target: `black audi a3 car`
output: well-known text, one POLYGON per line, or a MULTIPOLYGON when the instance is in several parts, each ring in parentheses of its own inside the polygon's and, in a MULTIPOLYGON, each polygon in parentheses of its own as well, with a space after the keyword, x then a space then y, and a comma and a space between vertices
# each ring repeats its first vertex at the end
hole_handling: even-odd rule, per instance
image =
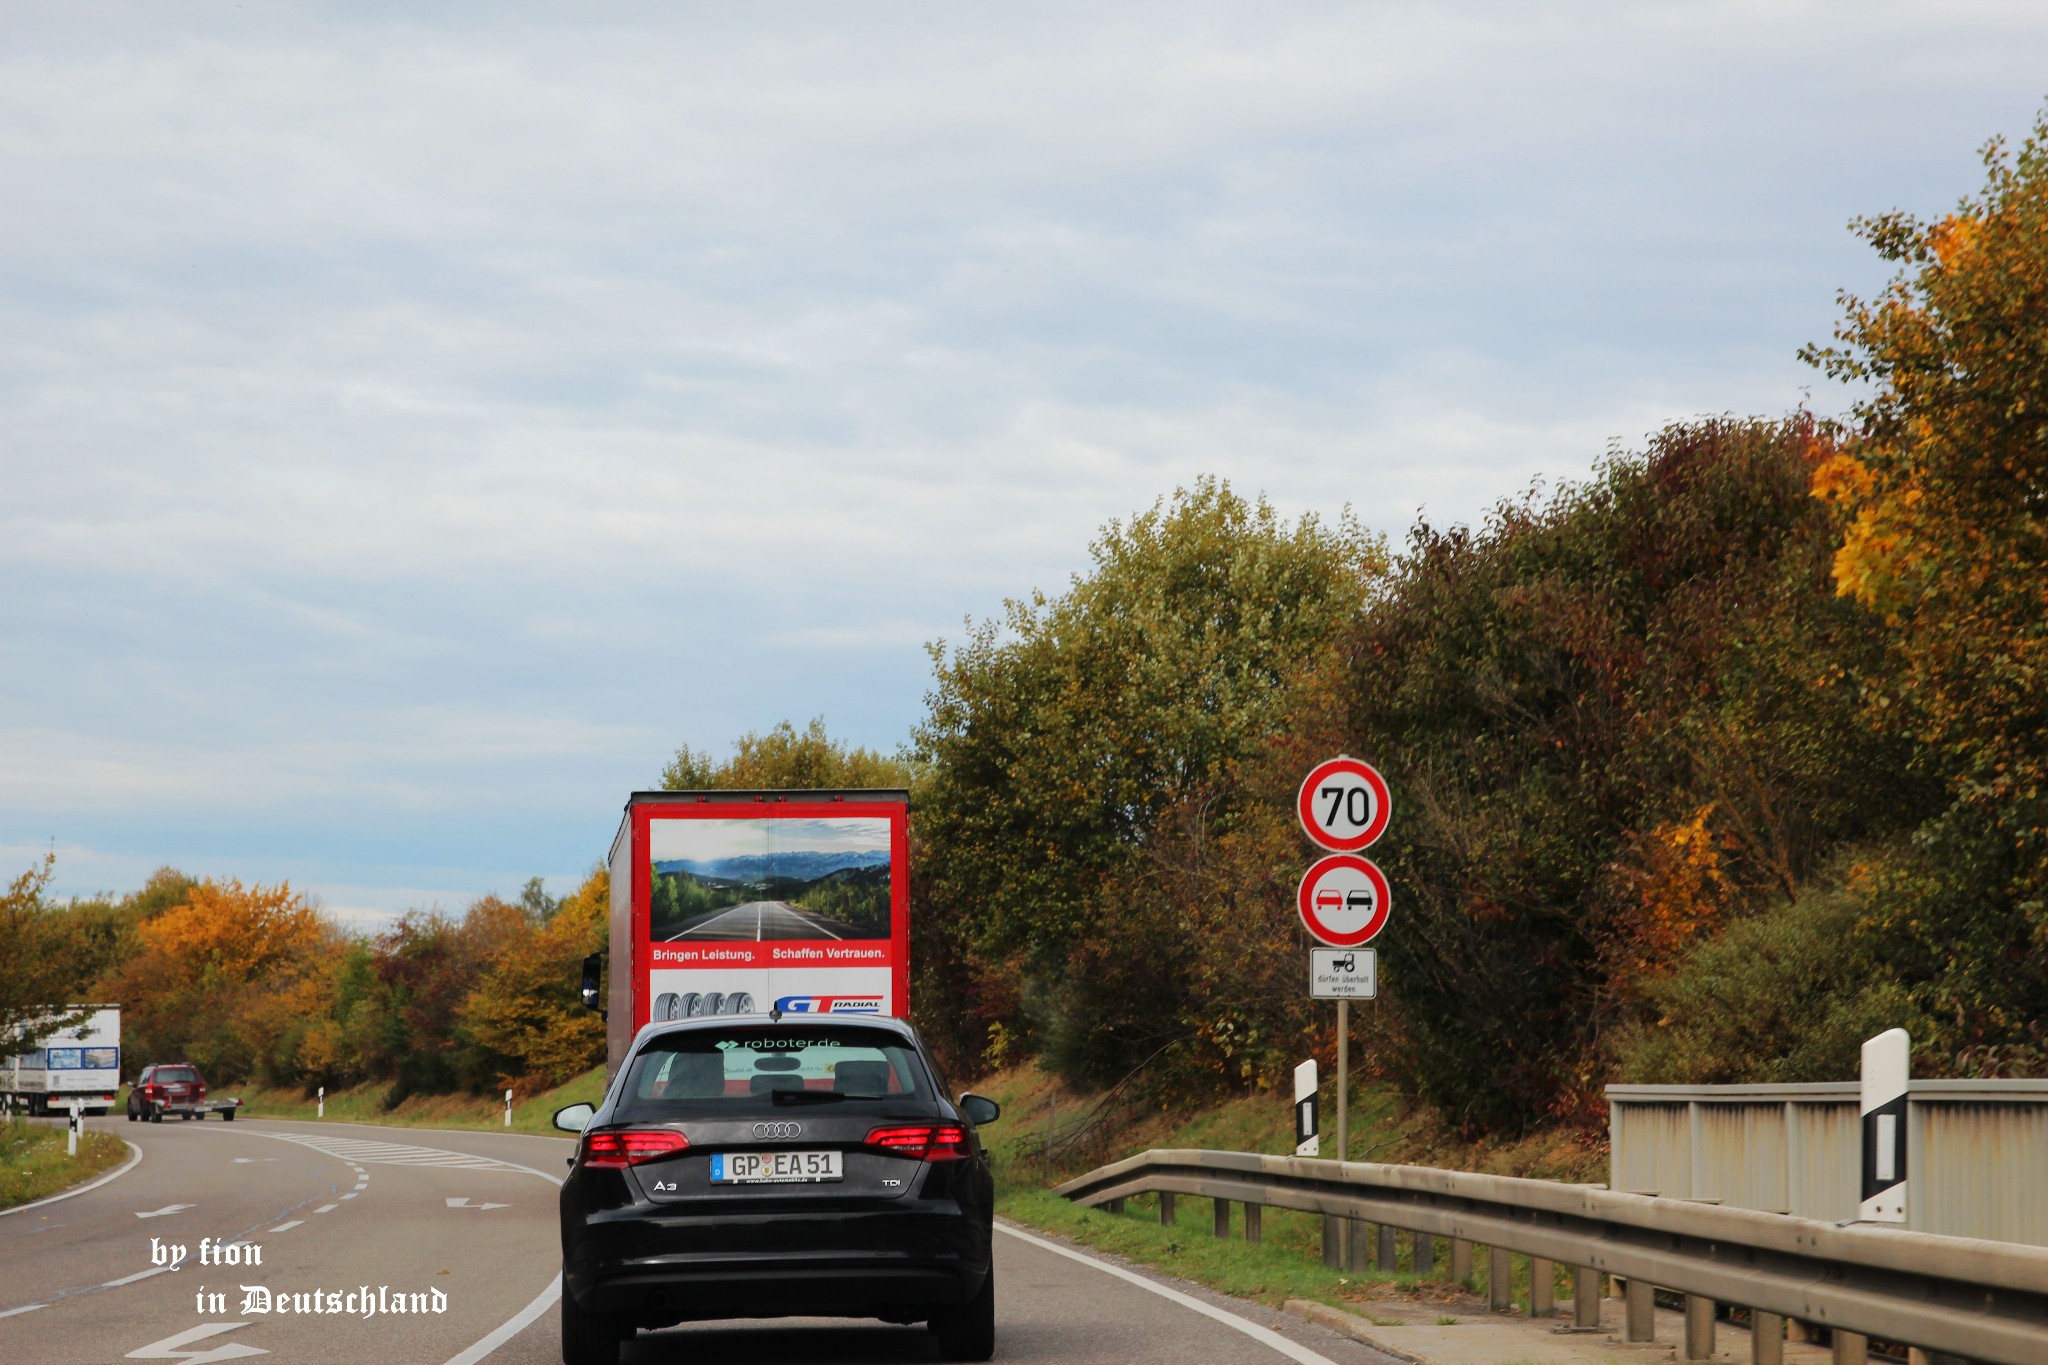
POLYGON ((637 1330, 702 1319, 808 1315, 866 1317, 930 1325, 947 1360, 987 1360, 993 1352, 992 1177, 975 1127, 999 1116, 995 1102, 968 1093, 951 1102, 916 1032, 905 1022, 876 1016, 700 1017, 643 1028, 599 1107, 572 1105, 555 1114, 556 1127, 582 1134, 560 1202, 564 1281, 561 1311, 565 1365, 615 1365, 622 1342, 637 1330))

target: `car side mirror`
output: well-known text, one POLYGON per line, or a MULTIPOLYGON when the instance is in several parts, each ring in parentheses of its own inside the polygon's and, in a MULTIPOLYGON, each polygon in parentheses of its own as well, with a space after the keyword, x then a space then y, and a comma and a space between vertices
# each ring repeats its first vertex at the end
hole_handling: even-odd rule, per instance
POLYGON ((590 1103, 576 1103, 555 1111, 552 1121, 554 1127, 560 1130, 573 1133, 582 1133, 595 1115, 595 1108, 590 1103))
POLYGON ((1001 1107, 996 1101, 968 1092, 960 1096, 958 1106, 963 1116, 976 1126, 992 1123, 1000 1117, 1001 1107))

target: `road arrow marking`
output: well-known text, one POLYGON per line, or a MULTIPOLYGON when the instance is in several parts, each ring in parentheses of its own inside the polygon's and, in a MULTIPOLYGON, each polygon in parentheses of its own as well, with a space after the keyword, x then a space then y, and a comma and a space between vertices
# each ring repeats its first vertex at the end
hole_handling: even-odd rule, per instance
POLYGON ((203 1365, 269 1353, 266 1349, 237 1343, 226 1343, 210 1349, 194 1350, 178 1349, 248 1325, 240 1322, 204 1324, 181 1332, 128 1353, 127 1359, 184 1361, 191 1365, 203 1365))
POLYGON ((509 1207, 509 1204, 487 1202, 475 1205, 470 1204, 467 1197, 449 1198, 445 1200, 447 1207, 452 1209, 461 1208, 472 1208, 480 1210, 488 1210, 509 1207))
POLYGON ((154 1218, 172 1214, 197 1206, 192 1204, 173 1204, 154 1211, 136 1211, 134 1216, 140 1219, 154 1218))

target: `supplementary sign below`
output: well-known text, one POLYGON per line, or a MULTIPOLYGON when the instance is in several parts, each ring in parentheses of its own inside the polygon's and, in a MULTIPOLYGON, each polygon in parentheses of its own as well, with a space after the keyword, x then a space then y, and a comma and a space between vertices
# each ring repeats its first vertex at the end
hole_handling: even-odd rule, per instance
POLYGON ((1375 999, 1377 994, 1376 953, 1369 949, 1311 949, 1311 997, 1319 999, 1375 999))
POLYGON ((1391 815, 1391 797, 1385 780, 1372 765, 1346 755, 1320 763, 1309 773, 1298 792, 1298 813, 1303 829, 1316 844, 1336 852, 1357 852, 1372 844, 1385 832, 1391 815))
POLYGON ((1301 881, 1298 892, 1298 908, 1304 925, 1317 940, 1332 947, 1355 948, 1369 941, 1385 927, 1390 907, 1390 893, 1385 875, 1370 860, 1351 854, 1332 854, 1312 865, 1301 881))

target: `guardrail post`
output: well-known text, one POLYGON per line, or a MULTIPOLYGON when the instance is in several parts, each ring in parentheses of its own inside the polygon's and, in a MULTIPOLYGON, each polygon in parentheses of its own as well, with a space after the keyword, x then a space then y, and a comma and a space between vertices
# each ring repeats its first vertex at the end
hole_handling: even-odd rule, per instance
POLYGON ((1473 1278, 1473 1244, 1468 1240, 1457 1238, 1451 1238, 1450 1245, 1451 1279, 1468 1284, 1473 1278))
POLYGON ((1785 1334, 1785 1319, 1779 1315, 1761 1311, 1752 1311, 1751 1342, 1752 1365, 1782 1365, 1785 1334))
POLYGON ((1175 1193, 1170 1191, 1161 1191, 1158 1196, 1159 1202, 1159 1221, 1162 1226, 1170 1226, 1174 1224, 1176 1215, 1175 1204, 1175 1193))
POLYGON ((1332 1214, 1324 1214, 1322 1222, 1322 1258, 1324 1266, 1335 1269, 1343 1269, 1341 1255, 1342 1250, 1340 1226, 1344 1216, 1332 1214))
POLYGON ((1102 1207, 1111 1215, 1121 1215, 1123 1211, 1124 1201, 1121 1197, 1106 1201, 1102 1207))
POLYGON ((1547 1259, 1531 1257, 1529 1262, 1531 1275, 1530 1308, 1531 1317, 1546 1318, 1553 1316, 1555 1311, 1555 1278, 1553 1262, 1547 1259))
POLYGON ((1386 1273, 1394 1273, 1398 1268, 1397 1229, 1390 1225, 1381 1224, 1378 1229, 1377 1243, 1379 1268, 1386 1273))
POLYGON ((1419 1277, 1433 1277, 1435 1266, 1435 1235, 1424 1232, 1416 1232, 1412 1236, 1411 1262, 1413 1273, 1419 1277))
POLYGON ((1227 1199, 1215 1198, 1214 1203, 1213 1230, 1215 1237, 1226 1240, 1230 1237, 1230 1203, 1227 1199))
POLYGON ((1716 1305, 1714 1300, 1689 1293, 1685 1297, 1684 1360, 1701 1362, 1713 1360, 1715 1354, 1715 1335, 1716 1305))
POLYGON ((1862 1334, 1836 1329, 1832 1333, 1832 1358, 1835 1365, 1868 1365, 1868 1337, 1862 1334))
POLYGON ((1489 1247, 1489 1305, 1492 1311, 1513 1311, 1512 1279, 1512 1256, 1509 1250, 1499 1247, 1489 1247))
POLYGON ((1631 1276, 1626 1282, 1625 1295, 1625 1340, 1629 1342, 1649 1342, 1655 1340, 1655 1327, 1653 1287, 1647 1282, 1631 1276))
POLYGON ((1597 1330, 1600 1326, 1601 1273, 1592 1267, 1574 1266, 1573 1325, 1576 1330, 1597 1330))
POLYGON ((1247 1243, 1260 1244, 1262 1236, 1262 1205, 1247 1202, 1244 1207, 1244 1238, 1247 1243))

